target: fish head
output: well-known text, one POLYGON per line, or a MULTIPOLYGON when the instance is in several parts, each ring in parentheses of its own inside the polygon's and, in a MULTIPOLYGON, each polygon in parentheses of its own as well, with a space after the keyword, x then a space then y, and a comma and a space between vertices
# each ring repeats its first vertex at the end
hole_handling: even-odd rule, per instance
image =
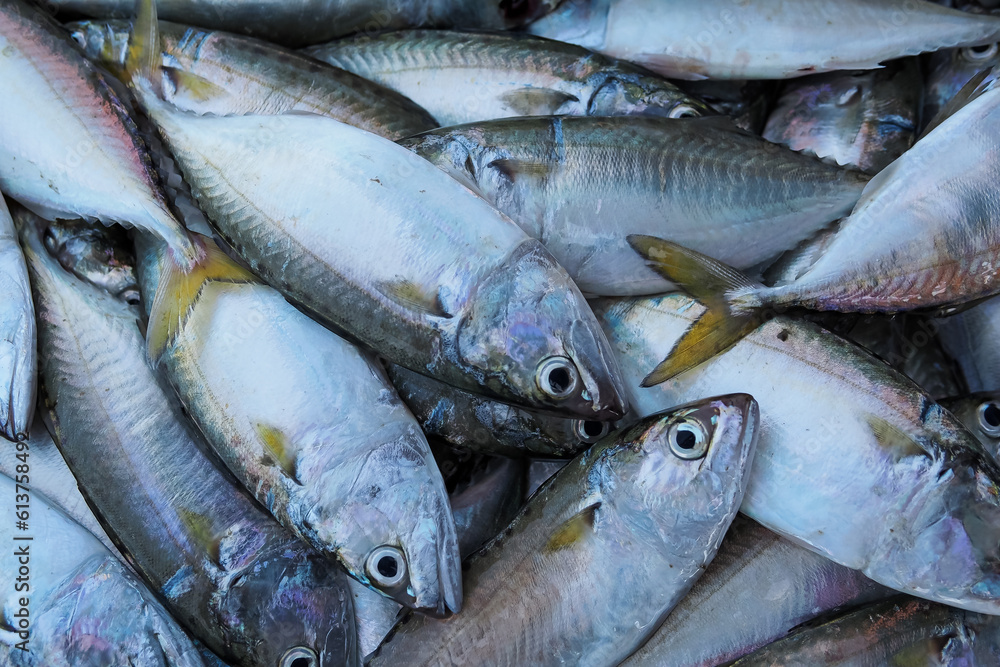
POLYGON ((627 401, 621 373, 610 345, 585 299, 566 272, 539 242, 532 239, 521 243, 505 261, 482 280, 458 326, 457 343, 460 364, 469 369, 483 387, 497 396, 515 403, 572 417, 603 421, 621 418, 627 410, 627 401))
POLYGON ((548 14, 559 5, 561 0, 497 0, 497 7, 501 15, 503 23, 506 29, 518 28, 548 14))
POLYGON ((605 466, 595 465, 594 470, 601 470, 598 483, 608 490, 601 494, 602 498, 613 498, 618 515, 632 525, 632 533, 658 550, 677 554, 706 552, 705 537, 708 533, 717 544, 742 502, 758 437, 759 410, 756 400, 748 394, 733 394, 698 401, 645 418, 619 435, 600 457, 606 459, 605 466))
POLYGON ((944 400, 940 401, 941 405, 949 410, 979 441, 994 459, 1000 463, 1000 393, 994 392, 980 392, 963 397, 944 400))
POLYGON ((928 402, 922 418, 923 430, 920 435, 910 435, 911 441, 894 446, 898 459, 887 476, 886 484, 905 489, 905 502, 894 519, 881 526, 865 573, 880 583, 976 612, 1000 614, 1000 467, 972 434, 950 413, 939 405, 928 402))
POLYGON ((632 115, 657 116, 671 118, 695 117, 717 115, 705 102, 687 96, 674 86, 655 76, 638 74, 634 75, 619 74, 611 76, 595 90, 588 104, 588 115, 596 117, 632 115))
POLYGON ((351 468, 345 485, 352 490, 347 498, 340 494, 325 507, 316 506, 307 521, 320 531, 338 535, 338 557, 351 576, 400 604, 431 616, 444 617, 460 610, 462 601, 461 565, 454 521, 445 486, 423 434, 414 424, 369 452, 351 468), (314 522, 324 515, 326 527, 314 522))
POLYGON ((124 231, 119 228, 94 225, 81 221, 57 221, 48 223, 43 237, 46 249, 68 271, 130 304, 138 304, 139 292, 135 270, 135 260, 131 249, 132 245, 124 231))
POLYGON ((71 36, 88 59, 110 71, 117 76, 123 76, 131 26, 130 21, 118 20, 87 20, 66 24, 71 36))
POLYGON ((991 44, 938 51, 927 56, 927 73, 924 92, 923 115, 923 123, 927 124, 978 72, 1000 64, 1000 44, 991 44))
POLYGON ((229 627, 239 627, 243 624, 260 628, 263 635, 269 638, 268 644, 255 647, 257 664, 284 667, 321 667, 356 664, 357 638, 353 603, 345 575, 335 564, 306 548, 297 539, 274 540, 270 552, 257 560, 252 571, 238 570, 221 598, 219 613, 229 627))

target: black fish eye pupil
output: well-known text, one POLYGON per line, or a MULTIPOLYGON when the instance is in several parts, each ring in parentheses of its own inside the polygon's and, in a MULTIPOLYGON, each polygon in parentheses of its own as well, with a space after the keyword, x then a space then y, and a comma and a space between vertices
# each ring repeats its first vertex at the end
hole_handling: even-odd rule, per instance
POLYGON ((571 383, 571 379, 569 373, 565 368, 558 367, 552 369, 549 373, 548 378, 548 382, 554 393, 560 394, 566 391, 569 387, 571 383))
POLYGON ((310 658, 301 657, 293 660, 289 667, 313 667, 313 664, 310 658))
POLYGON ((984 53, 991 49, 993 45, 986 44, 988 45, 982 45, 970 47, 970 50, 975 53, 980 54, 984 53))
POLYGON ((695 434, 687 430, 678 430, 676 437, 677 445, 683 449, 692 449, 695 447, 697 438, 696 438, 695 434))
POLYGON ((398 564, 394 558, 390 556, 382 556, 377 563, 377 571, 383 576, 389 578, 395 577, 398 571, 398 564))
POLYGON ((992 428, 1000 427, 1000 407, 995 403, 988 403, 984 410, 983 415, 984 421, 992 428))
POLYGON ((583 429, 585 434, 591 437, 595 437, 600 436, 603 432, 603 426, 602 422, 588 421, 583 422, 583 429))

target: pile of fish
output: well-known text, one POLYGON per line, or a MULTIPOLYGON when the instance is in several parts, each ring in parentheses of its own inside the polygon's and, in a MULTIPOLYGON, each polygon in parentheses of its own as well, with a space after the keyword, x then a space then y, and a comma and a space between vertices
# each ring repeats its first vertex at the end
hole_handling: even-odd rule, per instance
POLYGON ((346 665, 1000 665, 1000 82, 1000 3, 905 0, 469 0, 300 2, 213 0, 0 0, 0 436, 0 664, 22 667, 328 667, 346 665))

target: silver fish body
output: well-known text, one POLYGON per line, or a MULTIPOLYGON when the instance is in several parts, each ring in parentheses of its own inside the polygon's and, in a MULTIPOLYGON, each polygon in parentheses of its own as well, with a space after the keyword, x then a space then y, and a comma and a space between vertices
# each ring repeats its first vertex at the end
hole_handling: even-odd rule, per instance
MULTIPOLYGON (((30 477, 32 493, 44 496, 47 501, 96 537, 113 554, 125 563, 127 563, 101 525, 80 491, 76 480, 40 418, 32 427, 29 438, 25 441, 30 459, 30 477)), ((13 455, 0 456, 0 473, 14 479, 18 476, 17 465, 22 462, 13 455)))
POLYGON ((1000 298, 994 297, 986 300, 962 312, 936 320, 943 346, 959 368, 969 391, 976 392, 1000 390, 1000 347, 995 344, 1000 338, 1000 298))
POLYGON ((186 628, 224 659, 251 666, 273 667, 289 655, 303 657, 308 665, 356 663, 356 641, 353 613, 343 574, 279 526, 221 473, 207 455, 168 389, 162 386, 148 363, 135 308, 65 271, 46 251, 37 225, 31 220, 20 228, 38 313, 42 375, 60 449, 86 497, 117 544, 186 628))
POLYGON ((1000 462, 1000 395, 996 392, 979 392, 958 397, 941 400, 942 405, 952 412, 978 439, 994 459, 1000 462))
MULTIPOLYGON (((415 103, 394 91, 335 67, 327 67, 299 54, 252 38, 224 32, 212 31, 161 21, 159 31, 163 53, 162 88, 166 100, 179 108, 199 114, 236 115, 256 114, 265 115, 300 112, 324 115, 392 139, 398 139, 438 126, 433 118, 415 103)), ((88 58, 114 72, 123 72, 132 22, 123 20, 82 21, 67 26, 75 40, 82 45, 88 58)))
POLYGON ((787 83, 777 104, 769 116, 763 135, 765 139, 830 160, 837 164, 875 174, 912 146, 916 139, 919 120, 922 84, 917 60, 910 58, 873 71, 830 73, 800 79, 787 83))
POLYGON ((161 192, 147 152, 125 107, 102 74, 76 50, 66 34, 38 10, 19 0, 6 0, 0 7, 0 50, 6 55, 0 62, 0 80, 4 87, 4 103, 0 108, 0 186, 4 193, 45 218, 83 218, 138 227, 164 238, 183 263, 193 258, 194 251, 179 222, 171 215, 161 192))
POLYGON ((980 46, 944 50, 931 54, 927 58, 922 118, 924 125, 934 118, 976 74, 983 70, 1000 64, 1000 44, 993 43, 980 46))
MULTIPOLYGON (((440 615, 461 608, 461 570, 454 524, 445 487, 424 435, 373 357, 307 317, 272 288, 246 276, 204 281, 186 307, 183 320, 158 358, 159 365, 208 442, 240 481, 284 526, 324 554, 339 561, 352 576, 404 604, 440 615), (380 575, 372 560, 376 551, 395 561, 400 573, 388 579, 380 575)), ((166 248, 149 238, 136 241, 143 294, 155 294, 166 248)))
POLYGON ((899 598, 865 607, 825 622, 804 628, 734 663, 734 667, 766 666, 781 665, 788 667, 876 666, 909 664, 916 665, 964 665, 985 667, 1000 662, 1000 620, 995 616, 972 613, 916 599, 899 598))
MULTIPOLYGON (((488 2, 484 0, 432 0, 428 2, 401 2, 397 0, 362 1, 358 0, 250 0, 158 0, 156 4, 159 15, 167 20, 248 35, 289 46, 314 44, 351 34, 371 35, 380 31, 414 27, 501 30, 516 27, 542 15, 555 4, 554 0, 534 0, 530 2, 488 2)), ((131 18, 136 4, 128 0, 54 0, 48 6, 59 10, 100 18, 131 18)))
POLYGON ((572 664, 584 666, 618 664, 641 644, 690 588, 714 554, 739 505, 745 475, 753 457, 757 417, 755 401, 745 394, 703 400, 644 420, 631 429, 611 436, 575 459, 534 495, 509 527, 466 564, 467 596, 464 612, 443 622, 414 615, 401 624, 372 660, 371 665, 519 665, 572 664))
POLYGON ((734 290, 727 297, 735 311, 764 304, 775 307, 802 306, 815 309, 866 312, 896 312, 915 309, 951 306, 986 297, 1000 290, 1000 264, 995 260, 1000 247, 1000 203, 989 194, 1000 175, 1000 86, 988 87, 944 121, 870 181, 851 215, 843 220, 820 256, 793 281, 769 287, 747 287, 734 290))
POLYGON ((381 84, 405 95, 426 109, 444 126, 515 116, 556 115, 591 116, 646 115, 673 117, 708 115, 712 112, 704 103, 683 93, 673 84, 633 64, 601 56, 577 46, 517 33, 494 34, 412 30, 342 40, 306 49, 308 55, 381 84))
POLYGON ((16 475, 20 482, 0 473, 0 494, 11 502, 5 503, 0 534, 6 545, 0 554, 0 606, 4 620, 0 635, 0 662, 11 667, 106 667, 110 665, 131 665, 135 667, 200 667, 204 664, 195 646, 153 594, 87 530, 76 523, 34 491, 36 452, 25 442, 22 449, 32 473, 16 475), (15 503, 29 505, 27 530, 15 530, 16 514, 15 503))
POLYGON ((611 56, 630 60, 669 77, 684 79, 783 79, 836 70, 874 69, 883 61, 956 46, 971 46, 996 42, 1000 36, 1000 18, 967 14, 921 0, 847 0, 831 3, 821 0, 760 0, 753 2, 714 0, 692 3, 681 0, 569 0, 548 16, 529 26, 531 33, 577 44, 611 56))
POLYGON ((565 271, 542 246, 482 199, 430 164, 388 140, 324 117, 302 115, 223 117, 196 116, 172 108, 146 92, 146 105, 212 224, 257 275, 322 320, 375 349, 388 360, 467 389, 511 401, 590 419, 613 419, 625 412, 613 357, 584 298, 565 271))
POLYGON ((646 233, 663 237, 744 269, 775 257, 852 209, 867 181, 867 176, 834 167, 775 145, 736 128, 726 119, 594 118, 554 117, 509 119, 431 131, 401 143, 475 189, 550 250, 585 293, 608 296, 653 294, 669 290, 672 284, 649 268, 627 243, 628 234, 646 233))
POLYGON ((507 457, 547 457, 572 456, 595 443, 610 432, 612 424, 608 422, 563 418, 523 409, 459 389, 399 366, 389 364, 387 368, 390 379, 426 434, 439 438, 456 447, 507 457))
POLYGON ((498 534, 513 520, 520 509, 525 498, 527 478, 527 465, 524 461, 497 457, 483 457, 483 461, 464 479, 460 480, 450 495, 451 506, 455 519, 461 556, 465 559, 498 534))
POLYGON ((0 313, 0 398, 0 435, 13 441, 26 439, 31 428, 35 404, 37 365, 37 355, 35 319, 27 270, 10 213, 1 195, 0 197, 0 293, 3 297, 0 313))
POLYGON ((765 526, 845 566, 859 569, 877 582, 900 591, 984 613, 1000 613, 1000 468, 966 428, 909 380, 848 341, 807 322, 777 316, 710 361, 654 387, 641 388, 639 383, 705 309, 682 294, 651 298, 597 302, 593 305, 621 357, 636 415, 649 414, 692 398, 739 389, 753 394, 761 406, 761 437, 742 512, 765 526))
POLYGON ((847 608, 883 599, 895 593, 875 583, 857 571, 842 566, 788 541, 747 518, 738 515, 728 531, 716 556, 702 577, 650 639, 623 663, 623 667, 657 667, 666 664, 676 667, 712 667, 740 657, 784 636, 793 628, 838 608, 847 608))

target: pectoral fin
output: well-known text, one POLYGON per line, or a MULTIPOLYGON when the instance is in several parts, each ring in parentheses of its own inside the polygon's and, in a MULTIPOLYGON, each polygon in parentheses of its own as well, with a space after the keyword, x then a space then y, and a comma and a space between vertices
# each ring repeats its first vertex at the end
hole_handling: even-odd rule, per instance
POLYGON ((569 101, 579 101, 577 97, 567 93, 547 88, 521 88, 503 93, 500 98, 506 106, 521 116, 533 116, 552 115, 556 114, 562 105, 569 101))
POLYGON ((595 513, 602 503, 598 502, 586 507, 559 526, 554 532, 544 548, 544 552, 553 552, 568 548, 578 543, 592 533, 595 521, 595 513))

